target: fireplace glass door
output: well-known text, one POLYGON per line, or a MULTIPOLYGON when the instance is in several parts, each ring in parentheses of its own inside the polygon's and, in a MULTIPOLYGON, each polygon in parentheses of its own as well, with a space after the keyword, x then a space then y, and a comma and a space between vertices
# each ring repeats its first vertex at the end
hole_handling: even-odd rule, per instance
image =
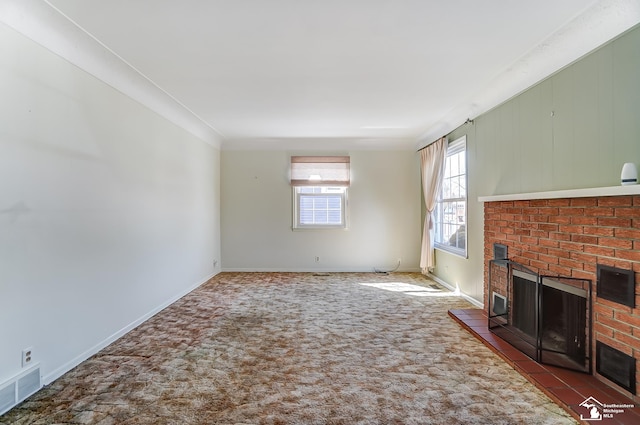
POLYGON ((566 282, 562 282, 557 278, 542 277, 542 290, 540 304, 540 362, 573 369, 583 370, 587 367, 586 362, 588 341, 587 308, 587 291, 581 288, 581 280, 566 282))
POLYGON ((518 263, 508 260, 491 260, 489 264, 489 305, 488 326, 491 331, 539 363, 549 364, 570 369, 591 373, 590 347, 591 343, 591 281, 577 278, 543 276, 518 263))

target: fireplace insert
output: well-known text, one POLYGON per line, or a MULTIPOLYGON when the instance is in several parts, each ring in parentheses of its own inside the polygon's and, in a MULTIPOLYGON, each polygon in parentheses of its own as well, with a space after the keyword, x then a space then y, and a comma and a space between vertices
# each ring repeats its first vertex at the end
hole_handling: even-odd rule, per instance
POLYGON ((541 275, 518 263, 508 260, 491 260, 489 270, 489 329, 537 362, 554 365, 574 370, 591 373, 590 347, 591 343, 591 280, 541 275))

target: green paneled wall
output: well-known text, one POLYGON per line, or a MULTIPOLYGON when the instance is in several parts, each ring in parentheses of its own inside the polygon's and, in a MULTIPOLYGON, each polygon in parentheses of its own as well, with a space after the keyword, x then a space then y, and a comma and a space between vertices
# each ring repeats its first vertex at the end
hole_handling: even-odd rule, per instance
POLYGON ((464 125, 449 135, 450 141, 467 134, 469 186, 468 229, 469 258, 465 259, 440 251, 436 252, 436 276, 460 288, 465 293, 481 301, 483 290, 483 205, 477 201, 478 196, 619 185, 620 171, 624 162, 634 162, 640 167, 640 27, 636 27, 616 39, 487 113, 475 119, 474 124, 464 125))

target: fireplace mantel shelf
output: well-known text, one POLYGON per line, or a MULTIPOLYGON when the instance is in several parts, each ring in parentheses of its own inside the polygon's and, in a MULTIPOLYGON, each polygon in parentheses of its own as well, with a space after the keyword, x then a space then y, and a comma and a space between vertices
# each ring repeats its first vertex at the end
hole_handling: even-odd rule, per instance
POLYGON ((547 199, 570 198, 596 197, 609 196, 636 195, 640 195, 640 184, 634 185, 603 187, 594 188, 574 189, 540 192, 482 196, 478 197, 478 202, 514 201, 519 200, 534 200, 547 199))

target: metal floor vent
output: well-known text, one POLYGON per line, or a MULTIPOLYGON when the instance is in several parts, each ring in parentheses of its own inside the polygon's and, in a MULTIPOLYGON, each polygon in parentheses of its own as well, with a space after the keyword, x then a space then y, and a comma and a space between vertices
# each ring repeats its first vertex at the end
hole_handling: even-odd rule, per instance
POLYGON ((0 385, 0 416, 36 392, 41 388, 40 366, 37 364, 24 371, 5 382, 0 385))

